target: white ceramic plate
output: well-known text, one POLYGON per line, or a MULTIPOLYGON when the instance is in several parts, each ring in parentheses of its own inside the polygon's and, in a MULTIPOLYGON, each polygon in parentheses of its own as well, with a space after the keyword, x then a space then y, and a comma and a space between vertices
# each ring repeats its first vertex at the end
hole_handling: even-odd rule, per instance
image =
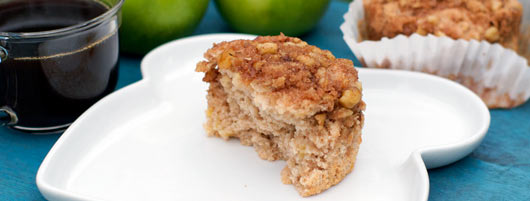
POLYGON ((144 79, 106 97, 85 112, 60 138, 44 160, 37 174, 37 186, 48 200, 282 200, 366 200, 423 201, 428 199, 429 182, 426 167, 439 167, 453 162, 467 155, 481 142, 488 128, 490 119, 489 112, 481 100, 469 90, 453 82, 430 75, 412 72, 359 69, 359 75, 364 87, 364 99, 367 105, 365 126, 363 130, 363 140, 354 171, 339 184, 320 194, 307 198, 300 197, 293 186, 281 184, 280 172, 286 162, 281 161, 271 162, 260 159, 251 147, 241 146, 237 140, 224 141, 220 139, 207 137, 202 127, 205 117, 206 103, 205 99, 207 84, 201 82, 202 74, 194 72, 195 64, 201 59, 202 55, 214 42, 253 37, 248 35, 216 34, 188 38, 172 42, 158 48, 146 56, 142 63, 142 71, 144 79))

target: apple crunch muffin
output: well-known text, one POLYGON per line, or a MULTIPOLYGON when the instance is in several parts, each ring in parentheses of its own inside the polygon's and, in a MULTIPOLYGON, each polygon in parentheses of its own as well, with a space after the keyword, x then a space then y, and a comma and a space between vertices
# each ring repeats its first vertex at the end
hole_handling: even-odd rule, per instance
POLYGON ((238 138, 243 145, 253 146, 260 157, 266 160, 286 160, 287 164, 281 173, 283 184, 293 184, 301 196, 310 196, 321 192, 340 182, 346 175, 352 171, 361 140, 361 131, 364 120, 363 111, 366 105, 362 100, 362 87, 352 61, 345 59, 337 59, 328 51, 312 46, 297 38, 287 37, 283 35, 258 37, 253 40, 238 40, 216 44, 204 54, 206 61, 199 62, 196 67, 196 71, 205 73, 203 80, 209 83, 207 98, 208 103, 206 129, 208 135, 228 139, 232 137, 238 138))
POLYGON ((422 35, 433 34, 437 36, 447 36, 454 39, 477 40, 486 40, 492 43, 498 43, 506 47, 514 50, 518 50, 518 40, 523 11, 522 5, 516 0, 364 0, 365 16, 365 22, 361 23, 366 29, 365 38, 371 40, 379 40, 383 37, 387 37, 392 38, 399 34, 409 35, 416 33, 422 35))

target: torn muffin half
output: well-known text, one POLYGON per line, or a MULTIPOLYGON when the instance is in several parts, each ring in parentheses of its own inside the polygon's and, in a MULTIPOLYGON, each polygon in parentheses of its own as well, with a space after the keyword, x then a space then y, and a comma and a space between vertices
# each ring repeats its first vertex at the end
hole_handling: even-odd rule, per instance
POLYGON ((353 168, 361 141, 361 130, 363 126, 365 104, 362 100, 362 87, 352 61, 345 59, 337 59, 328 51, 312 46, 297 38, 287 37, 283 35, 258 37, 253 40, 238 40, 216 44, 204 54, 205 60, 197 64, 196 71, 205 73, 203 81, 210 83, 207 98, 208 103, 206 129, 208 135, 228 139, 232 137, 240 139, 241 144, 254 147, 259 156, 266 160, 286 160, 287 164, 281 173, 283 184, 293 184, 301 196, 310 196, 321 192, 340 182, 353 168))

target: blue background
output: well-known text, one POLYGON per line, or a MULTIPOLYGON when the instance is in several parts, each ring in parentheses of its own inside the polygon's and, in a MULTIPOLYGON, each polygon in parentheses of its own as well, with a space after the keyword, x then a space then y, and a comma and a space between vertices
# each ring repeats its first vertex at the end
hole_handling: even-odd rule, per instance
MULTIPOLYGON (((509 110, 491 110, 491 126, 483 143, 471 154, 462 160, 445 167, 429 170, 429 175, 431 184, 429 200, 530 200, 530 102, 517 108, 509 110)), ((35 182, 35 176, 41 162, 60 135, 33 135, 19 132, 4 128, 0 128, 0 200, 44 200, 37 188, 35 182)), ((352 59, 358 65, 360 65, 344 42, 339 27, 343 20, 342 16, 347 11, 348 2, 333 1, 328 11, 317 27, 311 32, 301 37, 309 43, 331 51, 338 57, 352 59)), ((140 66, 141 57, 131 57, 121 55, 121 60, 118 87, 120 88, 141 79, 140 66)), ((194 34, 214 33, 231 31, 219 16, 213 4, 210 4, 206 15, 194 34)))

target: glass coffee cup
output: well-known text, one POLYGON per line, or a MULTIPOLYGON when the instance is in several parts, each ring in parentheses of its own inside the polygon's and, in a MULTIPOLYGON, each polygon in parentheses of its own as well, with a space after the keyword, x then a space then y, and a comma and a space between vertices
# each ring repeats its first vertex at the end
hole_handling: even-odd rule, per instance
POLYGON ((51 133, 61 131, 68 127, 76 118, 97 101, 113 91, 117 83, 119 60, 119 51, 118 30, 120 23, 120 10, 123 0, 5 0, 0 2, 0 124, 23 131, 37 133, 51 133))

